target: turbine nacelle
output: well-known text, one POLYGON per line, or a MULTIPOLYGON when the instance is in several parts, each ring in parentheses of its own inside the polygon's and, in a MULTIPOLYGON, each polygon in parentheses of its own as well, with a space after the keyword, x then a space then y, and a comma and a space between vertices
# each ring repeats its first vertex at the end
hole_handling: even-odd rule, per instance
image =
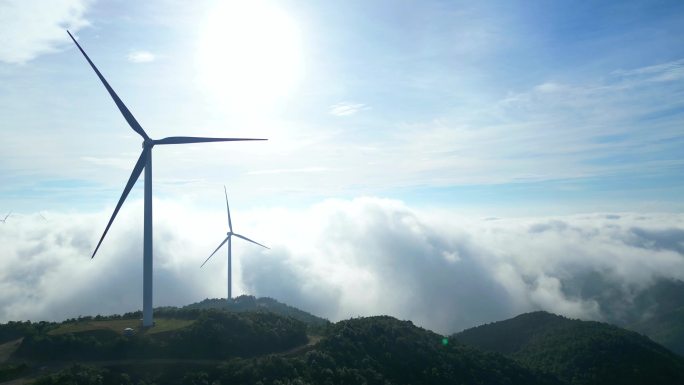
POLYGON ((229 207, 226 189, 224 185, 224 192, 226 199, 226 204, 228 224, 229 230, 226 234, 225 238, 208 258, 204 261, 200 267, 204 266, 211 258, 224 244, 228 243, 228 254, 229 264, 230 266, 231 250, 231 240, 232 236, 242 239, 246 241, 262 247, 267 249, 271 249, 266 246, 244 236, 233 232, 232 229, 232 224, 229 207))
MULTIPOLYGON (((150 138, 85 52, 70 32, 66 31, 104 86, 119 110, 130 127, 143 138, 142 151, 136 163, 120 198, 91 257, 94 258, 116 216, 129 193, 144 169, 145 173, 144 218, 143 263, 143 327, 149 327, 153 325, 152 288, 152 255, 153 251, 152 242, 152 149, 155 145, 200 143, 255 140, 264 140, 266 139, 235 138, 176 137, 169 137, 158 140, 150 138)), ((224 242, 230 243, 229 236, 224 242)), ((9 214, 2 220, 4 224, 9 214)))
MULTIPOLYGON (((265 140, 267 139, 241 138, 217 138, 195 137, 169 137, 157 140, 150 138, 106 80, 70 32, 66 31, 70 37, 96 74, 110 95, 119 110, 131 128, 143 138, 142 151, 125 187, 120 199, 91 257, 94 258, 113 221, 131 189, 144 169, 151 169, 151 154, 152 148, 156 145, 201 143, 235 141, 244 141, 265 140), (149 167, 145 166, 149 161, 149 167)), ((146 215, 146 221, 152 221, 146 215)), ((145 181, 146 184, 151 182, 145 181)))
POLYGON ((232 223, 226 189, 224 185, 224 191, 226 202, 228 229, 229 228, 225 238, 208 258, 203 262, 200 268, 204 266, 211 258, 223 245, 227 243, 227 276, 228 280, 227 285, 227 299, 229 302, 232 298, 232 272, 231 268, 232 264, 232 236, 239 238, 267 249, 269 248, 242 235, 233 232, 232 223))

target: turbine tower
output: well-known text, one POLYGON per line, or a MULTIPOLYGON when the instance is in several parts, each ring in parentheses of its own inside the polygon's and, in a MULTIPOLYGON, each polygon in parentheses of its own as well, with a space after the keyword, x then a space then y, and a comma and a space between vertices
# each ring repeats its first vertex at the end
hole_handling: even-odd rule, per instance
POLYGON ((114 91, 94 64, 69 31, 67 32, 105 87, 131 128, 143 138, 142 151, 135 165, 127 183, 110 219, 91 257, 94 257, 121 207, 130 191, 138 179, 144 168, 145 171, 144 184, 144 214, 143 277, 143 327, 153 327, 153 274, 152 213, 152 150, 155 145, 162 145, 251 140, 267 140, 265 139, 231 138, 178 137, 169 137, 157 140, 150 138, 114 91))
POLYGON ((232 298, 232 292, 231 288, 232 284, 231 265, 232 264, 231 249, 231 237, 234 236, 268 249, 269 248, 242 235, 233 232, 228 201, 227 195, 227 191, 224 184, 224 192, 226 201, 228 224, 229 231, 227 232, 227 236, 210 256, 204 261, 200 267, 203 267, 212 256, 227 242, 228 246, 227 255, 228 260, 227 269, 227 301, 230 301, 232 298))

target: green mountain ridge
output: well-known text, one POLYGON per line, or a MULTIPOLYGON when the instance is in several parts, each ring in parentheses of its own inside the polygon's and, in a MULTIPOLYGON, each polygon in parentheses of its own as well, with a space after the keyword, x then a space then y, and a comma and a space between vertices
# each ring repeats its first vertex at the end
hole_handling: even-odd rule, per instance
POLYGON ((630 322, 613 322, 617 325, 646 335, 653 340, 684 357, 684 281, 676 280, 660 279, 648 289, 641 292, 634 300, 630 322))
POLYGON ((684 359, 638 333, 603 323, 574 320, 544 312, 527 313, 511 319, 483 325, 446 337, 389 316, 360 317, 333 323, 272 299, 243 296, 229 302, 224 299, 209 299, 180 308, 168 307, 156 309, 156 326, 150 329, 138 329, 140 312, 111 316, 81 317, 60 323, 40 322, 11 322, 0 325, 0 353, 4 350, 9 360, 0 363, 0 382, 13 379, 39 385, 68 384, 90 385, 209 384, 368 384, 523 384, 527 385, 660 384, 684 384, 684 359), (124 327, 134 327, 136 334, 124 333, 124 327))
POLYGON ((669 384, 684 383, 684 359, 643 335, 605 323, 575 320, 544 312, 534 312, 520 315, 511 319, 478 326, 453 335, 455 340, 482 350, 504 354, 525 366, 539 371, 552 374, 569 384, 669 384))
POLYGON ((224 298, 205 299, 205 300, 182 307, 181 309, 219 309, 231 312, 238 312, 261 311, 272 312, 284 316, 291 317, 307 324, 312 327, 323 327, 330 323, 327 319, 321 318, 299 309, 280 302, 272 298, 266 297, 257 298, 253 296, 243 295, 228 301, 224 298))
MULTIPOLYGON (((319 343, 308 345, 296 344, 299 348, 292 350, 283 350, 286 346, 276 346, 267 354, 245 354, 239 351, 226 355, 224 350, 213 348, 226 346, 216 343, 217 339, 225 341, 242 333, 232 333, 225 328, 226 320, 244 319, 243 325, 251 325, 251 317, 264 317, 262 313, 234 314, 212 310, 203 310, 197 323, 179 330, 179 336, 192 335, 198 340, 185 340, 191 353, 180 360, 158 360, 160 351, 146 350, 155 359, 150 362, 136 352, 135 360, 125 359, 103 363, 90 361, 91 366, 77 365, 38 379, 35 383, 39 385, 68 384, 336 384, 505 384, 560 385, 559 381, 553 377, 533 371, 504 356, 480 351, 463 345, 444 343, 443 336, 416 326, 409 321, 401 321, 388 316, 367 317, 341 321, 330 326, 319 343), (219 360, 205 360, 208 358, 223 358, 219 360)), ((291 327, 304 324, 296 320, 271 314, 271 324, 286 334, 301 335, 292 332, 291 327), (290 320, 291 324, 282 324, 277 320, 290 320)), ((237 343, 241 347, 256 345, 260 346, 268 339, 252 333, 237 343)), ((92 346, 100 346, 88 333, 84 339, 92 346)), ((19 348, 19 357, 27 359, 36 358, 19 348)), ((96 358, 93 351, 84 351, 81 345, 77 351, 83 351, 89 359, 96 358)), ((72 333, 82 335, 89 332, 72 333)), ((140 343, 135 347, 144 348, 140 343)))
POLYGON ((664 312, 653 316, 645 320, 627 326, 627 329, 633 330, 646 335, 653 340, 684 357, 684 306, 668 312, 664 312))

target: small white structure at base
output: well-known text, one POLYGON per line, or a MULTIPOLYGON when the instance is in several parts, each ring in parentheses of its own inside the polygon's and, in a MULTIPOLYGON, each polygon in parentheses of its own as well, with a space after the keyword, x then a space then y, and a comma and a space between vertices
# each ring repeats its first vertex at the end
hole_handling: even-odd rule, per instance
POLYGON ((123 335, 126 336, 133 336, 135 334, 135 330, 131 328, 125 328, 123 331, 123 335))

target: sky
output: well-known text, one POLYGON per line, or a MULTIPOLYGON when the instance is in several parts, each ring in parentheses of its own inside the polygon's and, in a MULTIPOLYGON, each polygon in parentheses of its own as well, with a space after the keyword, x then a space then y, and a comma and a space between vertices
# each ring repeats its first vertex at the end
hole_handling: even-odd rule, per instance
POLYGON ((95 259, 89 258, 140 153, 141 138, 128 126, 97 77, 66 34, 70 30, 151 138, 199 136, 268 138, 266 142, 158 146, 154 148, 155 305, 182 305, 208 297, 225 297, 225 258, 216 258, 201 270, 197 267, 225 236, 223 185, 228 189, 235 224, 249 237, 272 247, 270 251, 234 242, 236 293, 270 296, 334 320, 352 316, 388 313, 446 333, 538 308, 585 319, 606 319, 610 300, 577 293, 577 282, 599 275, 628 305, 630 298, 659 279, 684 279, 684 236, 684 4, 679 1, 420 1, 364 1, 326 2, 280 1, 221 2, 60 0, 52 2, 0 0, 0 215, 13 214, 1 225, 0 322, 15 319, 61 319, 77 315, 129 311, 141 306, 142 176, 128 198, 95 259))

